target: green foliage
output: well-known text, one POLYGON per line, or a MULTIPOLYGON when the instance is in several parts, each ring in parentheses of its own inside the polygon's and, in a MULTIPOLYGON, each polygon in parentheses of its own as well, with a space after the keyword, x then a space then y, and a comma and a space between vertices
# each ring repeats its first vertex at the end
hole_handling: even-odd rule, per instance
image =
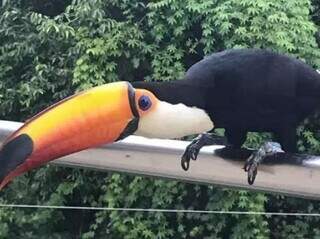
MULTIPOLYGON (((317 46, 313 35, 316 31, 316 28, 312 22, 308 21, 309 15, 310 3, 308 0, 304 1, 288 1, 284 0, 264 1, 263 0, 253 1, 247 0, 243 1, 231 0, 225 2, 210 12, 210 16, 206 19, 207 24, 206 27, 212 31, 210 35, 208 31, 208 38, 212 39, 215 33, 212 29, 214 25, 216 30, 224 40, 224 47, 228 48, 237 47, 247 47, 270 48, 283 52, 287 52, 298 55, 309 60, 314 60, 318 63, 316 58, 310 59, 310 57, 318 57, 318 53, 312 52, 317 46)), ((211 52, 212 48, 208 45, 206 46, 211 52)))
MULTIPOLYGON (((10 0, 0 11, 0 119, 24 120, 50 104, 77 91, 105 83, 121 80, 169 80, 182 78, 185 70, 205 55, 222 49, 238 47, 253 47, 268 48, 296 56, 319 68, 319 51, 315 38, 317 27, 310 20, 311 5, 309 0, 229 0, 222 1, 197 0, 160 0, 156 1, 118 0, 75 0, 58 16, 50 17, 39 14, 61 1, 45 1, 50 7, 39 10, 39 1, 16 1, 10 0)), ((1 193, 0 203, 115 207, 192 209, 213 210, 319 212, 318 202, 280 196, 188 184, 177 182, 96 172, 47 166, 19 178, 1 193)), ((28 209, 0 208, 0 238, 174 238, 295 238, 319 238, 319 218, 268 217, 257 215, 242 215, 174 213, 158 213, 107 211, 28 209)), ((319 153, 319 122, 315 116, 298 129, 300 151, 319 153)), ((270 134, 249 134, 247 146, 255 147, 270 134)))

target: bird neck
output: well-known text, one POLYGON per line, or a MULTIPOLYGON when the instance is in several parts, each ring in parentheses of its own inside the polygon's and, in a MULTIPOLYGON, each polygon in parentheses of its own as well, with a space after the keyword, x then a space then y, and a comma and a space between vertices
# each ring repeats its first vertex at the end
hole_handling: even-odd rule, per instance
POLYGON ((144 136, 151 138, 179 138, 184 136, 202 133, 211 130, 214 126, 212 121, 205 110, 205 100, 206 90, 196 86, 192 86, 181 80, 180 81, 160 82, 139 82, 133 83, 134 88, 139 89, 145 89, 153 93, 160 101, 158 102, 156 110, 155 110, 140 118, 138 128, 134 135, 144 136))

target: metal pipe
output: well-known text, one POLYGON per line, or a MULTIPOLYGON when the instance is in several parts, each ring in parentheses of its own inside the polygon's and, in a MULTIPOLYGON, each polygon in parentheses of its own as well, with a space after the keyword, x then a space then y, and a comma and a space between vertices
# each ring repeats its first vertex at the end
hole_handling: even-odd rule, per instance
MULTIPOLYGON (((52 162, 52 164, 62 166, 86 168, 97 170, 123 172, 138 175, 153 176, 157 177, 204 184, 211 184, 246 189, 280 193, 300 197, 320 199, 320 157, 315 157, 305 161, 300 165, 283 164, 265 165, 260 165, 258 174, 254 185, 250 186, 247 182, 247 175, 242 169, 244 161, 239 161, 227 160, 218 156, 213 152, 223 146, 215 146, 205 147, 201 150, 197 161, 192 162, 189 170, 186 172, 180 167, 180 158, 188 144, 187 141, 170 140, 148 139, 136 136, 130 136, 120 142, 87 150, 58 159, 52 162)), ((22 125, 20 122, 0 121, 0 136, 1 140, 22 125)))

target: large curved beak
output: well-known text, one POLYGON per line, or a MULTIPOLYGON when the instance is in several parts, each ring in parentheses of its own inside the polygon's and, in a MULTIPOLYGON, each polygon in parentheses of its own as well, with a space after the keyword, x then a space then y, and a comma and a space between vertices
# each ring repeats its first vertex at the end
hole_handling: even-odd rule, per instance
POLYGON ((57 158, 95 146, 116 141, 131 134, 137 129, 139 117, 135 102, 135 92, 132 86, 126 82, 119 82, 99 86, 75 95, 63 100, 41 112, 29 120, 19 129, 6 139, 0 151, 0 189, 15 177, 27 171, 57 158))

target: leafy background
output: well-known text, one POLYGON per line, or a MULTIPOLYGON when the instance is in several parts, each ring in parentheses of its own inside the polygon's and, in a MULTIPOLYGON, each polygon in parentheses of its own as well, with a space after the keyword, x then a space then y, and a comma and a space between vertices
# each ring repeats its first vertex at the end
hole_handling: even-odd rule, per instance
MULTIPOLYGON (((122 0, 40 0, 2 0, 0 11, 0 119, 22 121, 49 105, 75 92, 105 83, 121 80, 131 81, 144 80, 168 80, 181 79, 188 68, 207 54, 229 48, 246 48, 251 47, 268 48, 300 58, 314 67, 320 67, 319 35, 320 15, 320 1, 298 0, 162 0, 152 1, 122 0)), ((0 203, 113 207, 166 208, 182 209, 299 212, 319 213, 320 204, 316 201, 238 190, 226 189, 213 186, 205 186, 112 173, 104 173, 85 170, 46 166, 18 178, 11 185, 1 192, 0 203)), ((114 212, 104 211, 0 208, 0 238, 187 238, 320 238, 319 217, 269 217, 258 215, 212 215, 180 213, 176 214, 132 212, 114 212)), ((319 120, 314 116, 298 128, 300 152, 320 153, 319 120)), ((246 145, 257 146, 261 139, 270 136, 251 133, 246 145)))

